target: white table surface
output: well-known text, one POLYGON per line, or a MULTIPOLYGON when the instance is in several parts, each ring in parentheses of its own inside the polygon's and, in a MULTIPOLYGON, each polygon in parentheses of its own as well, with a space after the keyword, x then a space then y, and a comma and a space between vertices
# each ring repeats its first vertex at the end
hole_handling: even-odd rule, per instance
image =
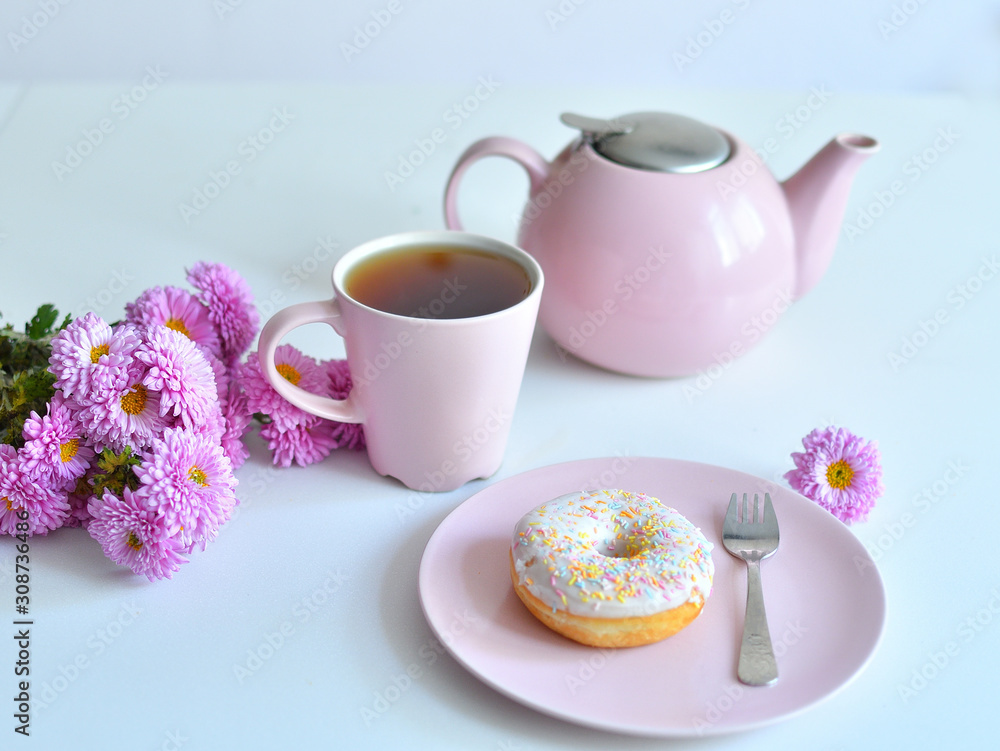
MULTIPOLYGON (((147 286, 184 283, 184 269, 200 259, 228 262, 249 280, 265 314, 286 303, 328 297, 328 273, 336 255, 370 238, 402 230, 443 227, 441 200, 445 179, 458 154, 476 138, 497 134, 521 137, 550 158, 572 135, 556 118, 564 110, 607 116, 643 109, 683 112, 733 131, 755 146, 778 139, 770 164, 782 179, 837 132, 849 130, 876 135, 884 147, 857 175, 847 221, 898 180, 906 189, 868 230, 841 240, 828 275, 755 348, 690 398, 695 379, 647 380, 612 374, 560 355, 547 335, 536 332, 504 464, 496 477, 427 498, 408 516, 399 513, 411 493, 396 482, 374 474, 362 453, 342 452, 306 469, 272 470, 263 444, 251 441, 252 458, 239 470, 241 509, 206 552, 197 554, 169 581, 150 583, 113 565, 83 530, 64 530, 32 541, 32 738, 14 740, 11 701, 0 714, 2 748, 478 748, 484 749, 629 748, 982 748, 995 725, 996 675, 1000 673, 1000 575, 990 550, 996 493, 999 279, 990 278, 959 308, 957 289, 997 260, 1000 109, 994 101, 854 95, 832 91, 792 129, 787 118, 807 112, 809 93, 495 89, 453 130, 448 111, 476 92, 478 70, 463 88, 336 88, 319 85, 194 85, 157 83, 125 118, 121 97, 142 83, 0 87, 0 308, 6 320, 22 323, 42 301, 79 315, 91 308, 113 320, 147 286), (832 422, 880 442, 886 491, 868 521, 851 528, 877 557, 890 602, 887 630, 877 655, 858 679, 833 698, 788 721, 738 735, 681 741, 617 736, 552 719, 493 692, 449 657, 427 660, 432 634, 420 611, 416 573, 426 541, 451 509, 491 482, 552 463, 601 456, 656 456, 701 461, 779 480, 806 432, 832 422), (178 207, 230 160, 238 160, 242 171, 200 214, 186 222, 178 207), (390 191, 385 174, 438 126, 447 138, 402 184, 390 191), (105 117, 112 126, 99 146, 60 181, 51 166, 105 117), (947 319, 906 364, 894 368, 889 358, 943 309, 947 319), (413 663, 421 675, 374 721, 363 713, 413 663), (240 143, 269 124, 276 109, 292 119, 251 162, 240 143), (283 630, 281 646, 241 681, 235 669, 283 630)), ((490 159, 470 172, 463 187, 462 210, 467 228, 511 240, 528 181, 510 162, 490 159)), ((13 696, 14 543, 0 541, 0 696, 13 696)), ((342 354, 342 345, 324 328, 310 327, 291 340, 318 358, 342 354)))

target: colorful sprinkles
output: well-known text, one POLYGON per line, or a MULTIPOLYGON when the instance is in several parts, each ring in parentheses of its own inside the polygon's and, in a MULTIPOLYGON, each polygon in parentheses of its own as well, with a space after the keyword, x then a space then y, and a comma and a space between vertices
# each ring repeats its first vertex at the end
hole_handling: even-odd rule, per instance
POLYGON ((677 607, 691 599, 696 588, 706 599, 711 589, 714 567, 711 556, 712 544, 680 513, 646 494, 607 489, 588 493, 571 493, 539 506, 521 519, 515 529, 512 546, 516 573, 529 590, 551 608, 581 615, 612 618, 648 615, 677 607))

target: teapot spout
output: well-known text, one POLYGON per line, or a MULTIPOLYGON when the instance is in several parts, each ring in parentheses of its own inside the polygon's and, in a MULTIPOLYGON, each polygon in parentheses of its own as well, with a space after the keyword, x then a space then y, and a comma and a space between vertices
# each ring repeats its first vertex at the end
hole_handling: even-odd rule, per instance
POLYGON ((833 139, 796 173, 782 183, 789 209, 795 237, 796 279, 793 299, 799 299, 815 285, 826 271, 836 246, 851 184, 860 165, 880 148, 879 143, 871 137, 854 134, 841 134, 833 139))

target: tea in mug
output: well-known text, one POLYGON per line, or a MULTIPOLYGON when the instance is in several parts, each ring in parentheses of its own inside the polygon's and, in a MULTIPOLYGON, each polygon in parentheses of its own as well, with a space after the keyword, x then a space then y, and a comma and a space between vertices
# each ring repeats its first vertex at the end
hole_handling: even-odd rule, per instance
POLYGON ((444 246, 419 246, 387 251, 362 260, 347 274, 344 284, 345 291, 355 300, 369 307, 400 316, 440 319, 455 319, 483 316, 509 308, 524 299, 532 289, 528 274, 520 264, 506 257, 468 248, 444 246))

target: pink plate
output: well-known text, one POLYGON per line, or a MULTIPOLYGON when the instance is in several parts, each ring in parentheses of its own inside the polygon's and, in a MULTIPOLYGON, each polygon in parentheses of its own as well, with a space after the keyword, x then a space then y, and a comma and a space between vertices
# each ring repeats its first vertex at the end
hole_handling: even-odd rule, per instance
POLYGON ((873 560, 849 529, 827 512, 791 490, 741 472, 704 464, 660 458, 621 457, 576 461, 538 469, 500 481, 469 498, 444 520, 426 545, 419 573, 420 600, 431 628, 456 659, 478 678, 512 699, 547 714, 582 725, 629 734, 666 737, 693 736, 735 732, 783 720, 835 694, 859 674, 874 654, 884 628, 886 605, 883 584, 873 560), (686 515, 714 543, 715 587, 700 617, 679 634, 650 646, 605 651, 580 645, 549 630, 529 613, 514 593, 509 575, 508 552, 513 526, 530 508, 564 493, 605 486, 649 493, 686 515), (780 680, 770 687, 749 688, 736 681, 736 667, 745 603, 745 566, 726 552, 721 543, 722 522, 731 492, 770 492, 782 536, 778 552, 762 564, 764 595, 780 680))

